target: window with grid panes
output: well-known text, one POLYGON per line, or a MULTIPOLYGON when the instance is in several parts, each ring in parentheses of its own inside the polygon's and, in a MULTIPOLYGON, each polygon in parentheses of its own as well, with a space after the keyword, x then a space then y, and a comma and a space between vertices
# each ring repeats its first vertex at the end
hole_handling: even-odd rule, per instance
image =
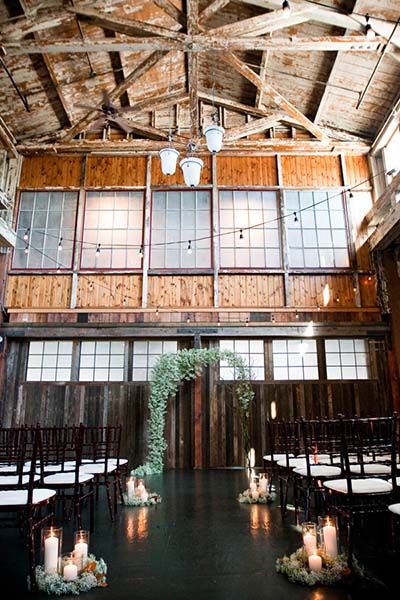
POLYGON ((366 379, 370 378, 370 361, 368 341, 364 339, 330 339, 325 341, 326 365, 328 379, 366 379))
MULTIPOLYGON (((220 350, 227 350, 235 353, 239 355, 243 358, 245 363, 251 370, 251 378, 255 380, 265 380, 264 344, 263 340, 239 339, 237 340, 220 340, 219 345, 220 350)), ((226 361, 220 360, 220 378, 224 380, 235 380, 237 376, 237 369, 230 366, 226 361)))
POLYGON ((342 194, 335 192, 320 191, 316 192, 308 191, 285 191, 287 217, 286 221, 289 252, 289 263, 291 268, 344 268, 349 267, 349 258, 347 234, 342 194), (297 220, 290 213, 296 212, 297 220))
POLYGON ((151 244, 150 268, 174 269, 183 268, 193 269, 200 268, 211 268, 211 197, 209 191, 202 190, 194 191, 161 191, 153 192, 152 201, 151 244), (188 243, 191 239, 192 252, 188 253, 188 243))
POLYGON ((82 269, 141 269, 142 261, 139 251, 142 244, 143 234, 143 210, 144 194, 140 191, 104 191, 100 192, 88 192, 86 198, 81 264, 82 269), (96 254, 97 244, 100 244, 100 253, 96 254))
POLYGON ((306 340, 273 340, 272 344, 273 364, 273 374, 275 380, 315 380, 319 378, 318 367, 317 346, 315 340, 308 339, 306 340))
POLYGON ((219 196, 220 206, 220 260, 221 268, 281 268, 280 232, 278 219, 277 196, 276 192, 268 191, 244 190, 246 191, 221 191, 219 196), (253 227, 261 223, 261 227, 253 227), (240 234, 240 229, 244 230, 240 234), (231 233, 234 229, 236 233, 231 233))
POLYGON ((13 261, 13 268, 20 269, 54 269, 71 268, 74 242, 77 202, 77 192, 69 192, 41 191, 31 192, 23 191, 20 196, 20 200, 17 229, 17 238, 13 261), (26 232, 29 240, 23 240, 26 232), (59 246, 62 237, 61 248, 59 246))
POLYGON ((73 345, 72 341, 31 341, 29 345, 28 361, 26 377, 26 381, 71 381, 72 352, 73 345))
POLYGON ((177 352, 177 340, 144 340, 142 341, 135 341, 133 344, 133 356, 132 379, 135 381, 151 381, 152 377, 152 369, 160 357, 164 354, 177 352))
POLYGON ((124 375, 125 341, 82 341, 80 348, 80 356, 79 381, 124 381, 124 375))

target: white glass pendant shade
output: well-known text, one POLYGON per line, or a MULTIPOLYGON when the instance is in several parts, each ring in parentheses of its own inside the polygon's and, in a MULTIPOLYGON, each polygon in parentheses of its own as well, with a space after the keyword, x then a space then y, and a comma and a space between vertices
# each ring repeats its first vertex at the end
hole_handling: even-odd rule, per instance
POLYGON ((209 151, 215 153, 220 151, 222 147, 223 138, 224 132, 224 128, 216 124, 213 124, 204 129, 204 133, 209 151))
POLYGON ((173 175, 176 170, 177 160, 179 156, 179 152, 174 148, 168 147, 160 150, 159 153, 161 164, 162 173, 165 175, 173 175))
POLYGON ((201 173, 201 170, 203 166, 203 161, 196 157, 190 156, 180 161, 180 166, 182 170, 184 179, 186 185, 192 187, 199 185, 201 173))

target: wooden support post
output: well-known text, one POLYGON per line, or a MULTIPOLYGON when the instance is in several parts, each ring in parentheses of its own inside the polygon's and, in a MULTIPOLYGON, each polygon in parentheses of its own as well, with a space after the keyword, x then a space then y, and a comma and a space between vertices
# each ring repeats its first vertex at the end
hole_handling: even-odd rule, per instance
POLYGON ((219 305, 219 259, 220 247, 219 238, 217 234, 219 231, 219 212, 218 208, 219 204, 217 174, 217 158, 214 153, 211 158, 212 162, 212 213, 213 217, 212 221, 213 235, 213 245, 212 249, 213 253, 213 305, 216 309, 219 305))
POLYGON ((286 212, 286 204, 284 192, 282 188, 283 182, 281 160, 280 155, 276 156, 278 185, 280 188, 278 201, 279 203, 279 215, 281 218, 280 224, 281 232, 282 264, 284 271, 284 306, 292 306, 291 290, 289 272, 289 252, 287 236, 287 219, 285 218, 286 212))
MULTIPOLYGON (((355 303, 357 307, 361 307, 361 297, 358 273, 357 256, 356 249, 351 230, 351 222, 349 204, 348 206, 349 200, 346 193, 344 191, 344 210, 347 234, 350 254, 350 263, 353 269, 353 285, 355 297, 355 303)), ((346 189, 348 188, 348 180, 345 159, 343 154, 340 154, 340 163, 342 175, 342 182, 346 189)))
POLYGON ((146 174, 145 208, 144 222, 143 249, 144 255, 142 261, 142 307, 147 308, 148 284, 148 275, 150 251, 150 234, 151 212, 151 177, 152 169, 151 165, 152 159, 151 154, 147 157, 146 174))
MULTIPOLYGON (((85 189, 85 185, 86 167, 87 157, 85 156, 82 161, 82 166, 80 182, 80 187, 78 195, 77 223, 76 226, 76 240, 83 240, 84 228, 85 189)), ((78 276, 78 272, 80 267, 82 247, 83 241, 82 244, 76 243, 74 247, 73 265, 72 284, 71 289, 70 308, 74 310, 77 306, 78 276)))
MULTIPOLYGON (((193 395, 193 436, 194 440, 193 447, 194 449, 193 464, 194 469, 203 467, 203 413, 202 384, 202 375, 198 375, 194 380, 193 395)), ((201 340, 200 335, 195 335, 194 342, 194 348, 201 348, 201 340)))

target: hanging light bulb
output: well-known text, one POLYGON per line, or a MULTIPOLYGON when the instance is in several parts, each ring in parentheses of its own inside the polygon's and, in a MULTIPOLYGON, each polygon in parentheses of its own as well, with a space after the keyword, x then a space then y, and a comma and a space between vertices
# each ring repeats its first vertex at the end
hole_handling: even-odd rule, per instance
POLYGON ((367 39, 370 40, 374 40, 376 35, 375 32, 371 26, 369 22, 369 18, 370 18, 368 14, 367 13, 365 17, 366 21, 365 34, 367 39))
POLYGON ((27 228, 24 234, 23 239, 26 243, 29 239, 30 228, 27 228))
POLYGON ((239 240, 243 240, 244 238, 243 231, 244 230, 240 229, 239 238, 239 240))
POLYGON ((177 162, 179 156, 179 152, 174 148, 170 146, 164 148, 159 151, 159 155, 161 162, 161 170, 164 175, 174 175, 176 170, 177 162))
POLYGON ((188 315, 186 320, 187 324, 190 324, 191 322, 190 316, 188 315))
POLYGON ((99 243, 97 245, 96 252, 96 256, 97 258, 100 254, 101 248, 101 244, 99 243))
POLYGON ((159 314, 159 309, 157 306, 155 314, 158 318, 159 314))
POLYGON ((296 309, 295 316, 296 320, 300 319, 299 318, 299 314, 297 310, 296 309))
POLYGON ((274 323, 275 323, 275 317, 273 313, 271 316, 271 322, 274 323))
POLYGON ((189 255, 192 254, 192 244, 191 240, 188 241, 187 252, 189 255))
POLYGON ((94 287, 93 283, 91 280, 89 283, 89 291, 93 291, 94 287))
POLYGON ((290 4, 288 0, 284 0, 282 3, 282 8, 283 16, 287 18, 288 18, 291 13, 291 8, 290 4))
POLYGON ((24 250, 25 254, 28 254, 29 250, 29 248, 28 244, 26 245, 24 250))
POLYGON ((139 253, 139 257, 142 258, 144 257, 144 251, 143 246, 140 246, 139 253))
POLYGON ((193 142, 189 142, 188 148, 189 156, 188 156, 180 161, 180 166, 183 174, 184 180, 186 185, 190 187, 195 187, 200 183, 201 171, 203 165, 203 161, 199 158, 190 155, 190 153, 195 151, 196 147, 193 142))
POLYGON ((58 250, 61 251, 62 251, 63 247, 62 245, 63 239, 64 238, 60 237, 58 246, 58 250))
POLYGON ((249 325, 249 318, 246 318, 246 321, 245 324, 247 328, 249 325))
POLYGON ((123 299, 122 305, 123 303, 123 306, 126 306, 127 301, 125 296, 123 299))
POLYGON ((351 189, 349 188, 347 191, 349 195, 349 197, 350 199, 354 197, 354 195, 351 189))
POLYGON ((294 218, 294 222, 297 223, 298 221, 298 217, 296 212, 293 213, 294 218))

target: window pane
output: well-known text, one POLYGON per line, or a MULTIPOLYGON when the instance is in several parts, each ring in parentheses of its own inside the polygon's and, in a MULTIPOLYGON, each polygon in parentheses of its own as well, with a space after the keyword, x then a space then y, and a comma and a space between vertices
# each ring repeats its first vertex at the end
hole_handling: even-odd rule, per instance
POLYGON ((272 346, 273 364, 274 379, 285 380, 297 380, 318 379, 318 362, 316 341, 311 339, 304 340, 296 339, 288 340, 273 340, 272 346))
MULTIPOLYGON (((219 347, 221 351, 228 350, 241 356, 246 366, 250 367, 250 378, 256 380, 265 380, 264 353, 264 344, 263 340, 247 340, 241 339, 239 340, 219 340, 219 347)), ((230 366, 224 361, 220 361, 220 379, 231 380, 236 379, 239 375, 238 369, 230 366)))
POLYGON ((327 371, 327 375, 328 379, 367 379, 370 377, 369 366, 369 353, 367 341, 362 339, 339 339, 335 340, 325 340, 325 344, 327 371), (335 350, 335 352, 330 352, 330 350, 335 350))
POLYGON ((72 342, 64 341, 52 341, 29 342, 28 365, 26 376, 26 381, 69 381, 71 378, 72 352, 72 342))
POLYGON ((135 341, 133 344, 133 364, 132 377, 134 381, 150 381, 152 368, 158 361, 161 356, 166 353, 177 353, 177 340, 172 340, 167 341, 161 340, 152 340, 150 341, 135 341))

